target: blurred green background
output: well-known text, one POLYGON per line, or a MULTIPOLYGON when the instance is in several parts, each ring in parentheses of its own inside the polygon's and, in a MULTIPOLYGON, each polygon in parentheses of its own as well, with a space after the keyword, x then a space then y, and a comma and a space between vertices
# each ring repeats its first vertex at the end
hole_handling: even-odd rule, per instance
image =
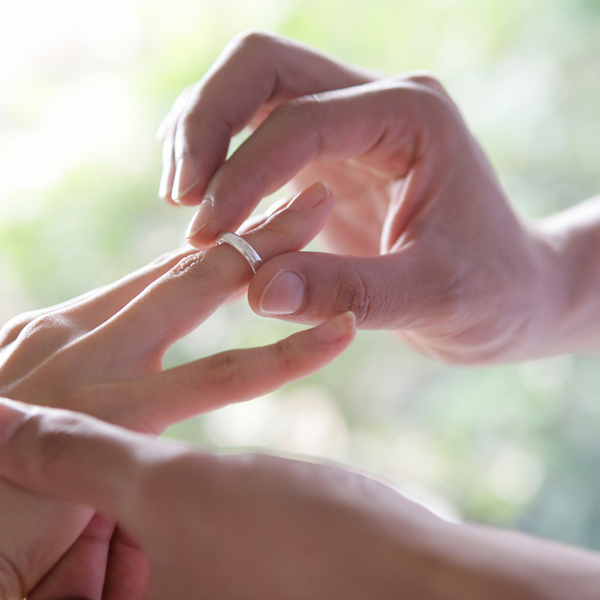
MULTIPOLYGON (((223 0, 3 0, 0 36, 0 318, 4 321, 22 311, 55 303, 119 277, 181 243, 192 210, 165 206, 156 196, 160 174, 160 149, 154 138, 156 128, 181 89, 202 76, 231 37, 250 27, 266 28, 305 41, 346 60, 392 73, 418 68, 434 70, 448 88, 494 164, 518 210, 535 218, 573 204, 600 191, 600 2, 596 0, 223 0)), ((597 357, 563 357, 506 367, 469 369, 444 366, 409 351, 385 333, 361 332, 354 346, 325 371, 267 397, 219 411, 170 428, 168 435, 212 447, 253 446, 330 458, 383 475, 444 514, 492 522, 600 549, 600 363, 597 357)), ((223 309, 168 354, 169 366, 223 349, 271 342, 298 328, 258 318, 240 301, 223 309)))

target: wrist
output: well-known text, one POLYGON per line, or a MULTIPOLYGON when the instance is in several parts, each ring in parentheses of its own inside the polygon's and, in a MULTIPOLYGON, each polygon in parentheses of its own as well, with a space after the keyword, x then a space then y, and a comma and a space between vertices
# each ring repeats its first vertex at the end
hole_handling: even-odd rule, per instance
POLYGON ((595 600, 600 586, 600 554, 512 531, 476 524, 457 524, 443 521, 422 507, 403 498, 396 501, 394 512, 371 517, 369 528, 360 523, 358 528, 361 548, 367 553, 359 557, 352 576, 346 580, 350 587, 344 592, 347 598, 368 597, 380 600, 395 599, 400 592, 410 591, 409 595, 416 600, 507 600, 570 600, 575 597, 579 600, 595 600))
POLYGON ((539 358, 563 353, 559 350, 562 344, 558 330, 558 324, 562 321, 565 309, 562 291, 558 285, 560 257, 559 247, 554 236, 543 228, 540 223, 524 221, 523 226, 526 236, 522 275, 513 286, 513 304, 516 308, 513 312, 515 337, 502 362, 514 362, 539 358))
POLYGON ((533 320, 537 329, 537 346, 531 358, 577 352, 596 351, 600 349, 600 244, 600 198, 595 198, 543 220, 537 224, 537 234, 540 276, 533 320))
POLYGON ((488 548, 480 541, 471 526, 444 522, 432 516, 435 522, 429 522, 427 526, 410 524, 398 531, 394 551, 389 553, 389 571, 394 574, 393 583, 389 585, 390 594, 381 598, 396 598, 399 590, 411 590, 410 597, 420 600, 474 600, 482 598, 489 600, 538 600, 538 596, 532 595, 530 585, 520 564, 514 562, 510 554, 503 554, 492 544, 488 548))
POLYGON ((595 242, 589 232, 586 236, 564 212, 538 222, 522 221, 523 236, 517 246, 517 259, 512 266, 513 275, 507 279, 507 292, 494 298, 495 305, 487 314, 502 316, 495 321, 499 341, 488 362, 514 362, 600 348, 600 302, 600 287, 593 282, 600 282, 600 261, 593 260, 594 254, 600 255, 600 238, 595 242), (597 275, 592 274, 594 262, 598 262, 597 275))

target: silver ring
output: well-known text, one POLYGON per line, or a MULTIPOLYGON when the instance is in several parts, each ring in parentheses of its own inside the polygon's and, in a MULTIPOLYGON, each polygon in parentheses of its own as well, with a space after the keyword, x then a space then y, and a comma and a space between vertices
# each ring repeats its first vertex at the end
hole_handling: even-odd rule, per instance
POLYGON ((257 273, 258 269, 262 266, 263 262, 261 258, 251 245, 238 235, 232 232, 226 231, 221 234, 216 240, 215 245, 219 245, 223 243, 227 243, 234 248, 244 257, 255 274, 257 273))

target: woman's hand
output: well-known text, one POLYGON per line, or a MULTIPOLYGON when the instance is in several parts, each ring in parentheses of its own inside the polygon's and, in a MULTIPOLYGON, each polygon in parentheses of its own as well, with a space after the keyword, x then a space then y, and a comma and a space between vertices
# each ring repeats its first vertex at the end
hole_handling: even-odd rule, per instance
MULTIPOLYGON (((170 424, 234 401, 248 400, 322 368, 350 344, 353 334, 353 315, 342 315, 318 328, 297 334, 272 346, 223 353, 163 372, 162 357, 170 346, 205 320, 221 303, 247 286, 252 274, 247 262, 231 247, 225 244, 200 252, 187 250, 164 257, 121 281, 54 308, 13 319, 0 333, 0 395, 26 402, 81 411, 130 428, 156 434, 170 424)), ((85 530, 84 539, 106 537, 100 550, 106 554, 113 526, 97 520, 90 523, 93 513, 61 502, 41 499, 0 481, 0 597, 25 597, 85 530)), ((279 253, 300 250, 321 228, 334 202, 326 186, 318 182, 265 220, 263 224, 244 236, 265 260, 279 253)))
POLYGON ((551 337, 564 315, 562 281, 549 282, 559 241, 546 231, 515 216, 488 161, 447 93, 435 79, 421 72, 385 78, 348 65, 295 42, 267 33, 253 32, 234 39, 202 80, 181 95, 160 129, 165 154, 161 195, 187 205, 202 203, 190 229, 191 243, 201 248, 223 229, 237 226, 263 197, 288 182, 301 187, 315 178, 325 179, 336 195, 336 207, 322 234, 335 254, 291 253, 270 260, 250 285, 249 300, 256 313, 304 323, 317 323, 326 316, 352 309, 361 327, 399 330, 409 343, 430 355, 455 363, 485 363, 515 360, 565 351, 563 340, 551 337), (225 161, 230 137, 250 124, 253 134, 225 161))
MULTIPOLYGON (((9 401, 0 401, 0 474, 25 489, 93 507, 116 521, 140 546, 147 557, 150 573, 148 589, 139 588, 126 596, 80 596, 86 600, 122 598, 159 600, 178 598, 269 600, 376 600, 406 598, 413 600, 517 599, 522 600, 595 600, 600 582, 600 557, 592 553, 523 535, 479 526, 448 524, 385 485, 370 478, 335 467, 259 455, 216 456, 130 432, 86 416, 53 409, 32 408, 9 401)), ((55 583, 71 591, 72 572, 55 572, 55 583)))

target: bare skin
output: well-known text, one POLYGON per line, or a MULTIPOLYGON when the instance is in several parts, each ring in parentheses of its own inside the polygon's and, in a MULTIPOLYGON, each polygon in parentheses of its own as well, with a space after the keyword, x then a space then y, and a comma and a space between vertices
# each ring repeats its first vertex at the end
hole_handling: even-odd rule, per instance
MULTIPOLYGON (((140 547, 130 551, 146 558, 150 575, 147 589, 129 590, 129 595, 101 597, 155 600, 178 598, 210 600, 365 600, 596 600, 600 583, 600 559, 598 555, 524 535, 473 525, 448 524, 379 481, 332 466, 259 455, 216 456, 192 448, 161 442, 77 413, 33 407, 0 399, 0 475, 27 490, 90 506, 115 521, 140 547)), ((68 585, 71 573, 63 570, 54 581, 64 592, 47 598, 82 597, 93 598, 68 585)))
POLYGON ((317 323, 330 315, 352 309, 361 328, 396 330, 407 343, 431 356, 457 364, 499 363, 577 351, 599 350, 600 331, 600 199, 593 199, 577 208, 539 222, 526 221, 514 212, 489 162, 446 91, 429 73, 412 73, 387 77, 355 67, 294 41, 266 32, 251 32, 234 39, 206 75, 182 94, 159 130, 163 142, 164 170, 160 193, 168 201, 188 205, 202 204, 190 228, 190 242, 201 249, 222 230, 237 227, 261 198, 289 182, 295 189, 319 178, 327 182, 336 196, 336 206, 321 235, 332 253, 289 253, 270 260, 249 287, 249 301, 256 313, 302 323, 317 323), (230 137, 248 125, 254 132, 226 161, 230 137))
MULTIPOLYGON (((56 307, 19 316, 0 331, 0 394, 28 403, 77 410, 140 431, 156 435, 168 425, 232 402, 251 399, 322 368, 351 343, 354 327, 353 315, 341 315, 317 329, 304 331, 269 347, 226 352, 163 372, 162 359, 169 346, 199 325, 226 300, 244 289, 253 275, 247 263, 232 247, 221 245, 201 253, 191 249, 170 254, 116 283, 56 307)), ((101 598, 103 588, 113 590, 115 598, 123 597, 145 583, 147 569, 113 522, 95 515, 90 509, 32 495, 0 479, 0 598, 42 600, 59 597, 101 598), (56 570, 68 584, 67 589, 56 588, 56 570)), ((318 231, 334 203, 327 187, 317 183, 269 218, 261 227, 246 234, 246 238, 264 256, 302 248, 318 231)))
MULTIPOLYGON (((336 205, 323 234, 335 254, 302 254, 283 244, 276 257, 254 237, 250 239, 267 261, 249 287, 249 302, 259 314, 306 323, 316 323, 350 308, 363 328, 389 328, 427 354, 455 363, 501 362, 598 348, 600 337, 600 199, 534 224, 516 216, 484 155, 443 87, 428 74, 416 73, 387 78, 345 64, 289 40, 256 31, 234 40, 209 74, 183 94, 162 127, 165 166, 160 195, 175 203, 201 206, 189 229, 191 243, 202 249, 222 230, 236 228, 262 197, 288 182, 300 187, 324 178, 336 194, 336 205), (226 161, 230 137, 248 124, 255 133, 226 161)), ((148 598, 196 597, 213 598, 332 598, 501 599, 593 600, 600 585, 600 561, 597 555, 526 536, 473 525, 448 525, 378 482, 336 468, 267 457, 218 457, 168 445, 80 416, 4 403, 0 416, 7 441, 0 453, 0 473, 25 489, 59 498, 56 503, 19 490, 6 515, 37 514, 55 538, 71 535, 60 560, 29 597, 41 600, 68 596, 95 599, 140 598, 149 584, 148 598), (57 515, 80 515, 76 527, 59 528, 57 515), (40 511, 28 514, 25 497, 40 511), (79 502, 98 510, 75 508, 79 502)), ((169 286, 150 284, 150 320, 138 319, 145 301, 127 300, 100 325, 65 317, 63 309, 9 327, 3 343, 43 339, 48 331, 58 332, 59 345, 29 370, 20 371, 20 357, 7 362, 14 371, 4 392, 28 401, 92 412, 110 421, 155 432, 168 422, 193 414, 189 390, 154 423, 154 408, 185 372, 159 372, 166 331, 184 332, 188 324, 189 287, 171 294, 169 286), (54 386, 46 364, 63 367, 74 339, 93 370, 73 373, 73 387, 54 386), (149 353, 124 357, 118 353, 140 334, 147 334, 149 353), (87 348, 93 337, 101 353, 87 348), (118 376, 103 384, 97 375, 118 376), (141 397, 150 404, 136 413, 141 397), (110 344, 105 331, 117 336, 110 344)), ((9 560, 4 571, 17 595, 27 588, 9 560)), ((352 337, 349 316, 333 325, 343 346, 352 337)), ((41 543, 26 565, 52 565, 41 543)), ((209 312, 224 299, 220 281, 206 289, 215 293, 209 312)), ((203 411, 229 401, 217 395, 203 403, 203 411)), ((268 232, 271 216, 252 222, 268 232)))

